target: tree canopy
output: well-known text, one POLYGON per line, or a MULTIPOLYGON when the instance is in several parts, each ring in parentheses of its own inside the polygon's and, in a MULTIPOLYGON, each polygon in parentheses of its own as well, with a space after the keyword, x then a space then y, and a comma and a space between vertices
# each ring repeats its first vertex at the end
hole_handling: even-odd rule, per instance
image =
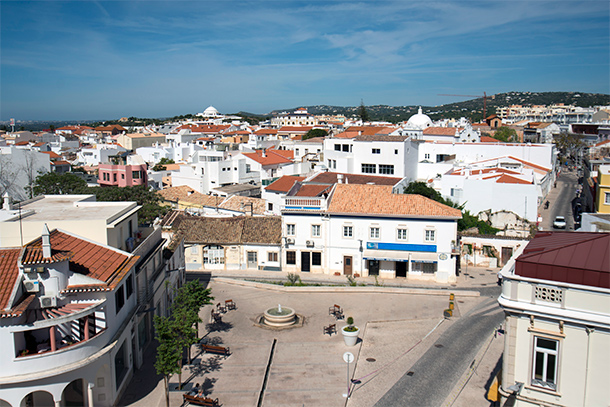
POLYGON ((305 140, 312 138, 319 137, 326 137, 328 134, 327 130, 319 128, 313 128, 315 129, 310 129, 303 137, 302 139, 305 140))
POLYGON ((154 171, 162 171, 166 170, 167 166, 166 168, 165 164, 173 164, 176 162, 172 159, 169 159, 164 157, 160 159, 160 161, 151 169, 154 171))
POLYGON ((358 115, 362 122, 366 122, 370 121, 370 118, 367 110, 364 104, 363 100, 361 100, 361 103, 358 109, 358 115))
POLYGON ((87 183, 81 178, 71 173, 58 174, 54 172, 50 172, 36 176, 33 189, 34 195, 51 195, 74 194, 87 194, 87 183))
POLYGON ((503 127, 498 128, 495 133, 493 137, 494 138, 501 141, 506 142, 514 142, 518 141, 517 131, 513 129, 505 126, 501 126, 503 127))

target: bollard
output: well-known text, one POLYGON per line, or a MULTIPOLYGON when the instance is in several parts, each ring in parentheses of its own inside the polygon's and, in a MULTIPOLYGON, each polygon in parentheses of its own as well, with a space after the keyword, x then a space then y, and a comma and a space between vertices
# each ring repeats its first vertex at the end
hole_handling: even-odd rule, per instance
POLYGON ((443 314, 445 318, 451 317, 452 315, 452 310, 450 309, 445 309, 443 314))
POLYGON ((455 296, 454 295, 453 293, 450 293, 449 299, 450 301, 454 301, 455 296))
POLYGON ((449 308, 452 312, 454 309, 454 303, 452 300, 449 304, 449 308))

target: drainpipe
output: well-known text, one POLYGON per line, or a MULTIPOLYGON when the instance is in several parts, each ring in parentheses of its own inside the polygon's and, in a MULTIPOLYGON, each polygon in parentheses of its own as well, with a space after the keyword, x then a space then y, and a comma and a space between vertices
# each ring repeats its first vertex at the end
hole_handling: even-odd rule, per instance
POLYGON ((583 406, 586 406, 587 394, 588 388, 587 383, 588 385, 589 360, 590 346, 591 332, 592 334, 595 330, 595 329, 591 327, 585 327, 585 328, 587 335, 587 348, 586 359, 585 380, 584 387, 583 402, 583 406))

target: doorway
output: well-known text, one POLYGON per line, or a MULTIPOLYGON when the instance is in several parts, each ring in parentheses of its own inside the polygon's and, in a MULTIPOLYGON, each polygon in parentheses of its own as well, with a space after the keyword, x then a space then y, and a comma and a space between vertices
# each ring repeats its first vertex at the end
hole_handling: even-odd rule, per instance
POLYGON ((378 276, 380 267, 379 266, 379 260, 368 260, 368 275, 371 276, 378 276))
POLYGON ((502 247, 502 252, 501 257, 502 265, 504 265, 509 261, 512 256, 513 252, 513 248, 511 247, 502 247))
POLYGON ((344 256, 344 262, 343 260, 344 268, 344 275, 352 275, 352 256, 344 256))
POLYGON ((257 269, 258 267, 257 256, 257 252, 252 251, 248 251, 250 252, 247 252, 247 267, 250 269, 257 269))
POLYGON ((395 262, 396 268, 396 277, 401 277, 406 278, 407 274, 407 262, 395 262))
POLYGON ((310 272, 310 264, 311 266, 310 259, 310 252, 301 252, 301 271, 304 272, 310 272))

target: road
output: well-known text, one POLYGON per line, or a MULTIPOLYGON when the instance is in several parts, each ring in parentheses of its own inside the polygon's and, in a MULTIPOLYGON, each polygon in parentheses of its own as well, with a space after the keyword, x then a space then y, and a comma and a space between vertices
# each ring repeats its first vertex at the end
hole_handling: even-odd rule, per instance
POLYGON ((473 361, 479 349, 492 333, 504 320, 504 314, 496 301, 501 288, 495 286, 495 290, 486 290, 490 295, 476 307, 463 317, 459 318, 413 366, 374 406, 380 407, 391 406, 436 406, 441 405, 457 382, 473 361))
POLYGON ((555 230, 552 225, 556 216, 564 216, 566 220, 566 230, 574 230, 574 220, 572 210, 572 201, 576 195, 576 190, 578 186, 578 179, 576 171, 570 172, 564 171, 557 177, 557 188, 553 188, 548 195, 547 199, 550 203, 549 209, 544 209, 544 204, 538 209, 543 219, 542 224, 542 229, 550 231, 555 230))

